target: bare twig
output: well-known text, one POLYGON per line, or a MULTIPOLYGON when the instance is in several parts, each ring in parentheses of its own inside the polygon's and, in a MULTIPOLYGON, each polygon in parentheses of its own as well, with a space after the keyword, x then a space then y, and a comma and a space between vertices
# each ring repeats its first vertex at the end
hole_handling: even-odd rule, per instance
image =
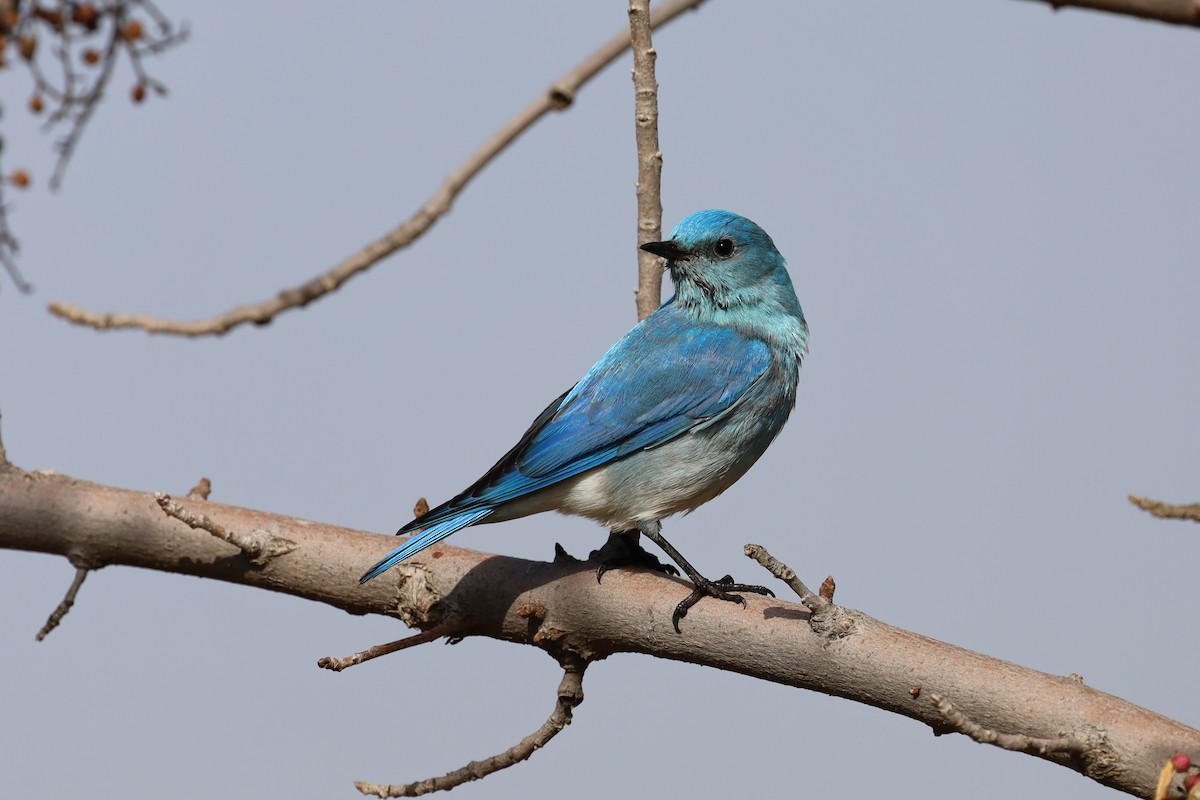
POLYGON ((77 567, 75 576, 63 599, 50 615, 46 623, 36 635, 36 641, 42 641, 58 626, 74 604, 77 595, 89 571, 88 569, 77 567))
MULTIPOLYGON (((60 110, 63 113, 52 116, 47 124, 52 125, 60 119, 72 118, 70 132, 55 145, 59 155, 54 171, 49 182, 50 189, 59 189, 68 165, 87 125, 103 96, 117 61, 116 54, 122 40, 122 27, 124 23, 124 7, 117 5, 108 40, 105 46, 99 74, 88 91, 78 95, 70 94, 62 95, 60 110)), ((64 69, 65 75, 71 75, 70 69, 71 49, 64 46, 62 59, 67 65, 64 69)), ((47 83, 39 78, 38 83, 44 87, 47 83)))
POLYGON ((9 208, 8 204, 0 202, 0 264, 8 274, 10 279, 20 292, 27 294, 32 291, 32 285, 27 282, 22 275, 16 263, 16 256, 19 251, 19 244, 12 232, 8 222, 9 208))
MULTIPOLYGON (((284 311, 303 307, 337 289, 348 280, 413 242, 449 211, 458 195, 478 173, 521 134, 549 112, 564 110, 571 105, 579 89, 630 46, 630 34, 623 32, 614 37, 540 95, 500 129, 448 176, 436 193, 407 220, 329 270, 299 286, 282 291, 272 298, 255 304, 240 306, 208 319, 193 321, 170 320, 141 314, 91 312, 71 303, 54 302, 47 307, 50 312, 68 321, 102 330, 117 329, 140 329, 150 333, 189 336, 221 335, 246 323, 266 325, 284 311)), ((699 6, 705 0, 669 0, 651 13, 651 27, 663 25, 685 11, 699 6)))
MULTIPOLYGON (((637 204, 637 246, 662 239, 661 179, 662 155, 659 145, 657 97, 658 86, 655 74, 656 52, 652 46, 649 0, 631 0, 628 10, 634 63, 633 80, 635 91, 635 131, 638 157, 637 204)), ((638 250, 639 280, 635 295, 638 319, 644 319, 661 304, 662 259, 651 253, 638 250)))
POLYGON ((798 577, 794 570, 774 557, 762 545, 748 544, 744 546, 744 554, 754 560, 770 572, 773 576, 787 584, 797 595, 803 604, 811 613, 809 620, 810 627, 815 633, 830 638, 841 638, 854 633, 856 624, 853 615, 843 614, 832 601, 835 587, 832 577, 827 577, 820 587, 819 593, 813 593, 798 577))
POLYGON ((430 642, 454 632, 450 626, 440 626, 427 631, 421 632, 412 636, 385 644, 375 646, 346 657, 323 657, 317 661, 317 666, 321 668, 339 672, 350 667, 378 657, 430 642))
POLYGON ((744 554, 754 560, 766 569, 775 577, 788 585, 807 606, 809 599, 818 598, 798 577, 794 570, 771 555, 763 546, 755 544, 746 544, 744 548, 744 554))
POLYGON ((381 798, 398 797, 415 797, 438 791, 449 790, 464 783, 480 779, 525 760, 571 723, 573 711, 583 700, 582 681, 588 662, 574 653, 565 650, 559 657, 564 673, 557 692, 555 707, 551 715, 539 729, 502 753, 480 761, 474 761, 459 769, 439 777, 402 785, 382 785, 359 781, 354 785, 365 795, 373 795, 381 798))
POLYGON ((186 27, 174 30, 169 20, 147 0, 116 0, 104 4, 59 1, 55 8, 26 4, 14 29, 30 42, 29 50, 21 55, 34 80, 34 95, 30 102, 33 113, 41 113, 46 99, 57 106, 48 115, 44 129, 49 130, 60 124, 69 123, 69 131, 55 146, 59 154, 49 185, 51 189, 59 189, 69 163, 95 110, 106 95, 116 65, 122 52, 127 56, 137 78, 133 100, 140 103, 147 86, 162 95, 166 89, 148 74, 142 61, 144 57, 159 54, 187 39, 186 27), (57 81, 48 77, 40 62, 38 52, 51 52, 61 74, 57 81), (76 68, 77 60, 100 69, 90 80, 76 68), (139 17, 150 16, 156 24, 157 32, 146 32, 139 17), (37 46, 39 35, 51 43, 49 47, 37 46), (93 46, 96 35, 105 37, 101 47, 93 46))
POLYGON ((1064 7, 1074 7, 1101 11, 1186 26, 1200 27, 1200 4, 1194 0, 1035 0, 1052 6, 1056 11, 1064 7))
POLYGON ((165 513, 183 522, 193 528, 207 531, 216 537, 233 545, 250 557, 250 561, 257 566, 265 566, 271 559, 294 550, 298 545, 293 541, 256 528, 247 534, 227 530, 221 525, 203 514, 197 514, 172 501, 169 495, 157 491, 154 495, 156 501, 165 513))
POLYGON ((10 464, 7 459, 7 455, 6 450, 4 446, 2 436, 0 436, 0 469, 4 468, 9 466, 10 464))
POLYGON ((1128 498, 1131 503, 1156 517, 1170 519, 1184 519, 1200 523, 1200 503, 1183 505, 1170 504, 1135 495, 1129 495, 1128 498))
POLYGON ((1062 754, 1074 757, 1082 757, 1087 753, 1090 746, 1086 741, 1067 736, 1052 739, 1033 737, 1022 734, 1002 733, 979 725, 957 709, 950 701, 937 694, 931 694, 930 698, 935 707, 950 726, 955 730, 982 744, 992 744, 1000 748, 1044 757, 1053 754, 1062 754))

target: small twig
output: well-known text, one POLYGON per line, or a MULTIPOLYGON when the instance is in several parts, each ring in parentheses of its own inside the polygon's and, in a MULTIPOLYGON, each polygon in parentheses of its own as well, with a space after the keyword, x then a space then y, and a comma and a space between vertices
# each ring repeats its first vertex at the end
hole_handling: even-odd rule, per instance
POLYGON ((1131 495, 1127 496, 1131 503, 1156 517, 1168 519, 1184 519, 1200 523, 1200 504, 1176 505, 1154 500, 1142 496, 1131 495))
POLYGON ((294 541, 260 530, 255 530, 245 534, 227 530, 218 523, 202 514, 197 514, 172 501, 169 495, 157 491, 153 496, 164 512, 195 529, 202 529, 216 537, 233 545, 246 554, 254 565, 261 567, 266 565, 271 559, 292 551, 298 546, 294 541))
MULTIPOLYGON (((56 190, 60 187, 67 167, 86 127, 104 94, 117 60, 115 56, 122 39, 121 30, 124 19, 124 8, 118 4, 114 11, 111 31, 103 53, 100 72, 88 91, 75 97, 65 96, 63 102, 64 107, 72 106, 73 121, 70 130, 66 136, 55 145, 59 155, 48 185, 51 189, 56 190)), ((68 47, 65 51, 64 59, 69 65, 70 59, 70 51, 68 47)))
POLYGON ((811 612, 809 620, 810 627, 815 633, 830 638, 842 638, 855 632, 856 623, 852 615, 843 613, 833 602, 835 583, 831 576, 826 578, 821 585, 819 593, 813 593, 798 577, 794 570, 774 557, 762 545, 748 544, 744 546, 744 554, 754 560, 770 572, 773 576, 787 584, 797 595, 805 607, 811 612))
POLYGON ((74 604, 78 592, 90 570, 83 568, 77 567, 75 576, 63 599, 49 616, 47 621, 35 636, 37 641, 42 641, 58 626, 74 604))
POLYGON ((1063 7, 1074 7, 1102 11, 1185 26, 1200 27, 1200 4, 1195 0, 1036 0, 1051 6, 1056 11, 1063 7))
POLYGON ((10 465, 10 462, 8 461, 5 446, 4 447, 2 436, 0 436, 0 468, 6 467, 10 465))
POLYGON ((202 477, 197 484, 187 493, 187 498, 193 500, 208 500, 211 494, 212 487, 211 480, 207 477, 202 477))
POLYGON ((0 266, 3 266, 10 279, 20 292, 26 294, 31 293, 33 286, 25 280, 16 263, 16 256, 19 251, 19 243, 12 232, 8 222, 9 208, 7 204, 0 202, 0 266))
POLYGON ((771 573, 774 577, 788 585, 807 607, 810 600, 818 597, 798 577, 794 570, 771 555, 763 546, 755 544, 747 544, 744 548, 744 554, 754 560, 771 573))
POLYGON ((375 658, 430 642, 454 632, 447 626, 440 626, 403 639, 372 647, 347 657, 323 657, 317 661, 317 667, 339 672, 345 669, 375 658))
POLYGON ((1043 756, 1054 754, 1064 754, 1074 757, 1084 756, 1088 748, 1087 742, 1073 737, 1062 737, 1053 739, 1033 737, 1023 734, 1002 733, 982 726, 972 720, 960 711, 948 700, 937 694, 930 694, 930 699, 935 707, 950 726, 955 730, 982 744, 990 744, 1008 750, 1043 756))
MULTIPOLYGON (((630 46, 630 34, 623 32, 611 39, 522 110, 452 172, 433 196, 407 220, 329 270, 299 286, 279 292, 275 297, 258 303, 240 306, 211 318, 195 321, 177 321, 139 314, 91 312, 71 303, 54 302, 47 307, 50 312, 70 322, 102 330, 138 328, 149 333, 188 336, 221 335, 246 323, 266 325, 284 311, 302 307, 336 290, 348 280, 415 241, 449 210, 457 196, 480 171, 526 130, 549 112, 564 110, 572 104, 579 89, 630 46)), ((705 0, 671 0, 652 11, 650 25, 661 26, 685 11, 699 6, 705 0)))
MULTIPOLYGON (((659 143, 657 98, 658 86, 655 74, 656 52, 652 46, 649 0, 631 0, 628 10, 634 66, 632 76, 635 89, 635 132, 638 158, 637 203, 637 245, 662 240, 661 172, 663 160, 659 143)), ((663 268, 661 258, 649 252, 638 250, 639 278, 635 296, 638 319, 643 319, 660 306, 663 268)))
POLYGON ((382 798, 395 797, 415 797, 434 792, 452 789, 464 783, 480 779, 525 760, 571 723, 573 711, 583 700, 582 680, 588 662, 567 650, 558 657, 565 672, 559 686, 554 710, 545 723, 535 732, 504 752, 481 761, 474 761, 459 769, 439 777, 402 785, 382 785, 359 781, 355 785, 361 793, 382 798))

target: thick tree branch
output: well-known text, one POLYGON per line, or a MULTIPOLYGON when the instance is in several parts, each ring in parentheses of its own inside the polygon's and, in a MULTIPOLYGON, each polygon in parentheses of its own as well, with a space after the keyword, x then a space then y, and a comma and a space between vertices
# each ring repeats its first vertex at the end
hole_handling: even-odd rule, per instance
POLYGON ((922 689, 953 699, 957 710, 982 728, 1050 740, 1069 738, 1084 743, 1081 752, 1038 754, 1116 789, 1144 797, 1153 793, 1161 765, 1176 752, 1200 753, 1200 732, 1068 678, 1045 674, 898 629, 849 608, 838 609, 854 622, 851 634, 834 638, 811 631, 807 608, 775 598, 746 597, 747 606, 703 601, 688 615, 680 635, 671 629, 671 611, 688 589, 681 581, 650 572, 613 569, 597 584, 594 564, 561 560, 555 563, 533 562, 439 545, 363 587, 356 576, 395 545, 395 539, 216 503, 204 503, 205 513, 228 529, 264 531, 296 543, 296 548, 258 566, 238 547, 166 517, 151 494, 96 485, 57 474, 28 473, 11 466, 0 468, 0 547, 56 554, 90 566, 127 565, 206 577, 277 591, 325 603, 356 614, 375 613, 393 616, 424 630, 450 625, 460 636, 475 635, 572 652, 588 662, 616 652, 642 653, 736 672, 766 680, 848 698, 915 719, 941 733, 953 730, 935 706, 919 698, 922 689))
MULTIPOLYGON (((54 302, 47 307, 50 312, 70 322, 102 330, 123 329, 140 329, 150 333, 193 337, 224 334, 246 323, 266 325, 284 311, 303 307, 337 289, 345 282, 418 239, 441 217, 448 212, 457 196, 477 174, 519 136, 549 112, 568 109, 581 87, 630 47, 630 34, 623 30, 547 89, 500 129, 448 176, 436 193, 408 219, 327 271, 299 286, 282 291, 272 298, 255 304, 240 306, 208 319, 193 321, 179 321, 138 314, 92 312, 70 303, 54 302)), ((670 0, 653 10, 650 19, 651 26, 661 26, 685 11, 699 6, 704 0, 670 0)))
POLYGON ((1200 27, 1200 3, 1195 0, 1034 0, 1048 5, 1057 10, 1064 7, 1072 7, 1095 10, 1185 26, 1200 27))

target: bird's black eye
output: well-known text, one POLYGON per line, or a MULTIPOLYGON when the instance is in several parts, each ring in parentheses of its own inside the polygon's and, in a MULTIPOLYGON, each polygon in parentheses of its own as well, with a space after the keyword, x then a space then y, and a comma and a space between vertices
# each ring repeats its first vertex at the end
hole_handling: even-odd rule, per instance
POLYGON ((723 258, 728 257, 734 252, 734 242, 729 238, 722 238, 715 243, 714 250, 716 255, 723 258))

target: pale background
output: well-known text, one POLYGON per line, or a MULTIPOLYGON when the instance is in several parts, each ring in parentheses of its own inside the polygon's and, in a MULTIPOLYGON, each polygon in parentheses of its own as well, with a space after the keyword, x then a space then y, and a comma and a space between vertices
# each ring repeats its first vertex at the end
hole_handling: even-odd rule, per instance
MULTIPOLYGON (((1154 520, 1126 503, 1129 491, 1181 502, 1199 500, 1200 321, 1196 234, 1200 208, 1200 32, 1011 0, 748 4, 716 0, 658 33, 666 227, 697 208, 728 207, 761 223, 785 254, 813 331, 796 414, 775 445, 741 483, 691 517, 667 521, 666 534, 706 574, 760 578, 740 547, 761 541, 813 583, 834 574, 840 601, 900 626, 1055 674, 1081 673, 1090 685, 1196 725, 1195 574, 1200 528, 1154 520)), ((390 534, 422 494, 437 503, 472 481, 634 321, 634 144, 628 55, 494 163, 420 243, 309 308, 219 339, 195 341, 73 329, 43 312, 49 300, 194 319, 264 297, 313 276, 411 213, 473 148, 551 81, 625 24, 625 3, 164 2, 168 14, 191 22, 193 40, 150 67, 172 94, 131 107, 125 71, 86 136, 59 197, 45 194, 50 147, 23 110, 24 77, 4 72, 6 163, 31 167, 37 190, 15 198, 31 298, 0 286, 0 410, 10 459, 111 485, 181 493, 208 474, 215 499, 390 534)), ((32 640, 74 574, 64 558, 0 553, 0 796, 357 798, 352 779, 401 782, 436 775, 514 744, 549 714, 559 670, 538 650, 488 641, 428 646, 335 675, 314 662, 402 636, 402 626, 237 586, 114 567, 92 575, 67 621, 42 644, 32 640)), ((455 798, 663 796, 828 797, 879 791, 898 798, 1113 797, 1112 792, 1059 767, 973 743, 864 706, 702 668, 639 657, 613 657, 590 670, 575 724, 528 763, 455 791, 455 798), (702 733, 712 719, 730 734, 702 733)), ((548 516, 460 532, 451 543, 546 560, 556 540, 581 555, 605 538, 592 522, 548 516)))

